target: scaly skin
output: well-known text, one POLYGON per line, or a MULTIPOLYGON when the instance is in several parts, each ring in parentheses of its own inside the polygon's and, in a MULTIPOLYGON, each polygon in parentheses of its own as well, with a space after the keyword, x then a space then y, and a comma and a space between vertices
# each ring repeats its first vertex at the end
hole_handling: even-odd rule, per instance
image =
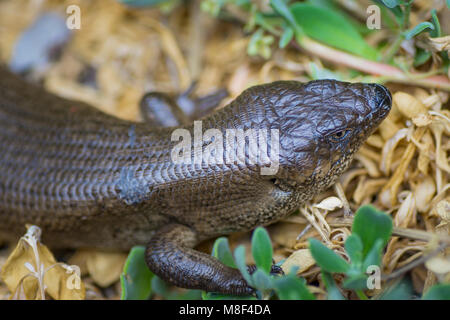
MULTIPOLYGON (((256 86, 246 90, 229 105, 202 120, 203 132, 210 128, 224 129, 278 129, 280 145, 279 171, 272 175, 261 175, 259 164, 178 164, 171 160, 171 151, 178 141, 171 141, 171 134, 177 127, 156 128, 144 123, 135 123, 114 118, 82 103, 59 98, 25 82, 0 67, 0 238, 12 240, 23 234, 26 222, 42 227, 44 243, 59 247, 93 247, 126 249, 138 244, 147 244, 147 263, 152 271, 176 286, 243 295, 252 291, 237 270, 225 266, 212 257, 192 249, 196 244, 205 239, 270 224, 289 214, 304 202, 331 185, 346 168, 359 147, 390 111, 391 96, 385 87, 371 84, 353 84, 331 80, 314 81, 306 84, 293 81, 282 81, 256 86)), ((193 135, 193 124, 183 126, 193 135)))

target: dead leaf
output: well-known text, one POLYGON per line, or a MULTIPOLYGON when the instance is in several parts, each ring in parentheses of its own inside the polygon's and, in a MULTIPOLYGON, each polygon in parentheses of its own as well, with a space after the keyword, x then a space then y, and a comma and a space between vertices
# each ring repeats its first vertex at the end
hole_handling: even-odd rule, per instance
POLYGON ((391 119, 390 115, 392 111, 391 112, 379 126, 379 131, 384 141, 386 141, 392 138, 402 127, 400 126, 395 122, 391 119))
MULTIPOLYGON (((398 188, 403 181, 405 177, 405 173, 414 155, 416 147, 414 143, 410 142, 400 161, 400 165, 399 165, 382 191, 390 189, 390 201, 393 206, 397 200, 396 196, 398 192, 398 188)), ((415 130, 413 136, 415 140, 420 140, 425 131, 425 127, 420 127, 415 130)))
POLYGON ((313 205, 314 207, 325 210, 330 211, 336 210, 338 208, 342 208, 343 205, 342 200, 337 197, 332 196, 334 197, 329 197, 323 200, 318 204, 313 205))
POLYGON ((413 193, 409 191, 405 191, 402 193, 406 194, 406 196, 402 202, 395 216, 394 221, 394 225, 397 227, 401 227, 405 228, 409 226, 415 217, 415 212, 416 208, 415 204, 415 200, 413 196, 413 193))
POLYGON ((411 119, 417 116, 422 113, 426 113, 428 110, 418 99, 411 95, 404 92, 396 92, 393 96, 393 103, 395 103, 399 110, 402 115, 409 119, 411 119))
POLYGON ((421 127, 428 126, 432 121, 432 117, 430 114, 426 113, 421 113, 411 119, 416 126, 421 127))
POLYGON ((415 188, 414 193, 415 200, 417 208, 419 212, 425 212, 429 210, 429 205, 436 191, 436 185, 433 179, 429 176, 425 176, 419 180, 415 188))
POLYGON ((405 128, 397 131, 385 144, 382 151, 382 156, 380 164, 380 169, 385 175, 389 175, 393 159, 395 149, 402 139, 405 139, 408 135, 411 129, 405 128))
POLYGON ((292 269, 292 267, 298 267, 297 274, 303 273, 304 271, 308 270, 311 266, 315 265, 315 261, 311 254, 309 249, 301 249, 292 253, 285 261, 282 265, 281 267, 286 274, 290 273, 292 269))
POLYGON ((371 197, 379 192, 382 187, 386 184, 387 180, 386 178, 374 179, 365 179, 365 177, 363 177, 358 183, 357 187, 353 194, 353 199, 354 199, 356 203, 360 204, 365 199, 371 199, 371 197))
POLYGON ((430 270, 435 273, 440 274, 445 274, 450 273, 450 259, 447 257, 437 256, 429 259, 425 262, 425 266, 430 270))
POLYGON ((121 252, 113 252, 85 249, 77 251, 77 258, 80 262, 84 260, 88 272, 94 281, 96 283, 102 287, 107 287, 119 280, 127 255, 121 252))
POLYGON ((441 51, 445 51, 450 50, 450 36, 445 36, 443 37, 438 37, 434 38, 428 37, 428 40, 436 51, 440 52, 441 51))
POLYGON ((49 294, 53 299, 60 300, 83 300, 85 297, 85 289, 84 284, 81 280, 76 266, 70 266, 56 262, 52 254, 47 247, 40 243, 40 229, 35 226, 30 226, 25 236, 20 239, 16 247, 10 255, 7 260, 1 271, 1 277, 13 294, 11 298, 22 299, 45 299, 45 292, 49 294))
POLYGON ((439 202, 438 202, 436 206, 436 211, 443 221, 448 222, 450 223, 450 202, 447 200, 443 200, 439 202))

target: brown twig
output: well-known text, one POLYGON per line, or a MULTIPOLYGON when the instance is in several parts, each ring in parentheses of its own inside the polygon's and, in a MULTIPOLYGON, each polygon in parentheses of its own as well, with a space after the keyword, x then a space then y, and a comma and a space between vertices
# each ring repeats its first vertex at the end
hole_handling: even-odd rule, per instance
MULTIPOLYGON (((424 241, 428 242, 433 239, 437 239, 441 243, 445 243, 446 245, 450 245, 450 236, 444 235, 440 235, 433 233, 421 230, 396 227, 393 227, 392 235, 410 239, 424 241)), ((353 223, 353 218, 349 217, 339 217, 337 218, 328 218, 327 221, 330 226, 335 227, 351 227, 353 223)), ((309 222, 306 218, 299 216, 292 216, 282 220, 283 222, 287 222, 303 224, 308 224, 309 222)))
POLYGON ((405 266, 394 271, 390 274, 388 275, 384 275, 380 278, 384 281, 386 281, 394 279, 399 277, 410 270, 424 263, 428 260, 440 253, 440 252, 448 246, 448 243, 441 243, 437 248, 428 254, 423 256, 420 258, 410 263, 405 266))

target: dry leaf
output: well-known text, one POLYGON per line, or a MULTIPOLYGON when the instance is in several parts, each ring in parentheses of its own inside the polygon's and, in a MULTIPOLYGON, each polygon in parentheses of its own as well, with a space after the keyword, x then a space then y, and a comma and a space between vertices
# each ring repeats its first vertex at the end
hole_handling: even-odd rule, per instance
POLYGON ((1 271, 1 277, 13 294, 12 298, 29 299, 45 299, 44 289, 53 299, 60 300, 83 300, 85 297, 85 287, 79 276, 78 269, 76 266, 69 266, 61 263, 57 263, 52 254, 44 245, 40 243, 40 229, 35 226, 30 226, 25 236, 21 238, 13 252, 11 253, 1 271))
POLYGON ((301 249, 292 253, 285 261, 282 265, 281 267, 286 274, 290 273, 292 269, 292 267, 298 267, 297 274, 303 273, 304 271, 308 270, 311 266, 315 265, 315 261, 311 254, 309 249, 301 249))
POLYGON ((401 128, 401 127, 394 122, 390 116, 392 112, 391 110, 391 112, 383 121, 379 126, 379 130, 380 134, 384 141, 386 141, 392 138, 401 128))
MULTIPOLYGON (((398 193, 398 189, 403 181, 405 177, 405 173, 414 155, 416 147, 414 143, 410 142, 400 161, 400 165, 399 165, 382 191, 390 189, 390 201, 393 206, 397 200, 396 196, 398 193)), ((425 127, 421 127, 416 129, 413 134, 413 138, 416 140, 420 140, 424 133, 425 127)))
POLYGON ((332 196, 334 197, 329 197, 323 200, 318 204, 313 205, 314 207, 325 210, 330 211, 336 210, 336 208, 342 208, 343 205, 342 200, 337 197, 332 196))
POLYGON ((427 126, 432 122, 432 117, 430 114, 426 113, 421 113, 411 119, 416 126, 420 127, 427 126))
POLYGON ((402 115, 409 119, 411 119, 417 116, 422 113, 426 113, 427 109, 417 98, 404 92, 396 92, 393 96, 393 103, 395 103, 399 110, 402 115))
POLYGON ((409 226, 414 218, 415 218, 415 200, 413 196, 413 193, 405 190, 406 196, 396 214, 394 220, 394 225, 397 227, 401 227, 405 228, 409 226))
POLYGON ((436 210, 437 214, 441 217, 442 220, 446 222, 450 222, 450 202, 447 200, 441 200, 436 206, 436 210))
POLYGON ((394 153, 395 149, 401 140, 407 137, 410 131, 410 129, 405 128, 397 131, 386 143, 383 148, 382 153, 382 157, 381 161, 380 166, 381 171, 387 176, 390 172, 391 167, 394 153))
POLYGON ((436 162, 440 169, 444 170, 448 173, 450 173, 450 166, 446 155, 446 151, 442 146, 442 139, 445 129, 446 123, 442 120, 438 120, 436 119, 430 126, 431 129, 434 135, 436 144, 436 153, 437 157, 436 162))
POLYGON ((86 267, 88 272, 94 281, 96 283, 102 287, 106 287, 119 280, 127 255, 121 252, 108 252, 86 249, 77 251, 77 257, 78 261, 83 260, 85 261, 86 267))
POLYGON ((434 148, 433 139, 429 131, 427 131, 424 135, 422 139, 423 143, 422 144, 415 142, 419 149, 419 154, 417 166, 420 172, 424 174, 428 174, 428 170, 430 161, 431 161, 432 151, 434 148))
POLYGON ((429 210, 429 205, 436 191, 436 185, 433 179, 429 176, 425 176, 419 180, 417 186, 415 187, 414 194, 416 205, 419 212, 425 212, 429 210))
POLYGON ((292 248, 295 246, 297 237, 302 231, 306 225, 302 225, 282 222, 273 225, 269 227, 270 235, 272 241, 276 244, 283 246, 287 248, 292 248))
POLYGON ((431 44, 435 50, 439 52, 442 51, 450 50, 450 36, 445 36, 443 37, 438 37, 434 38, 428 37, 428 40, 431 44))
POLYGON ((371 197, 379 192, 382 187, 386 184, 387 180, 387 179, 383 178, 377 179, 365 179, 365 177, 362 177, 359 182, 356 189, 353 194, 353 199, 354 199, 356 203, 360 204, 364 199, 371 199, 371 197))
POLYGON ((358 153, 353 157, 358 160, 359 160, 367 171, 370 177, 375 178, 380 177, 381 174, 380 173, 378 169, 378 167, 376 163, 367 157, 360 153, 358 153))
POLYGON ((440 274, 446 274, 450 272, 450 259, 441 256, 437 256, 429 259, 425 262, 425 266, 430 270, 435 273, 440 274))
POLYGON ((369 145, 380 149, 383 148, 384 144, 384 142, 380 135, 376 134, 372 134, 374 135, 369 136, 367 140, 366 141, 367 144, 369 145))

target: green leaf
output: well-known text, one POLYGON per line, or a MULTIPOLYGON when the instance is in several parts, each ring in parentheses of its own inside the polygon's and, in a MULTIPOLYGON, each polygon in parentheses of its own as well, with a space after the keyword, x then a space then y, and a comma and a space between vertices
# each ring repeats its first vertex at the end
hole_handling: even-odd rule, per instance
POLYGON ((286 20, 291 26, 295 32, 296 36, 301 36, 303 33, 303 31, 299 24, 297 23, 295 18, 291 11, 283 0, 270 0, 270 4, 274 10, 276 12, 286 20))
POLYGON ((264 35, 264 30, 262 29, 258 29, 252 36, 248 44, 247 53, 250 55, 260 55, 266 59, 269 59, 271 54, 271 45, 274 41, 274 37, 271 35, 264 35))
MULTIPOLYGON (((388 1, 384 2, 383 0, 373 0, 374 2, 378 4, 383 4, 380 8, 382 13, 382 17, 384 21, 387 17, 389 19, 391 18, 389 16, 385 14, 386 12, 385 8, 386 9, 393 13, 397 21, 397 24, 400 25, 405 13, 401 6, 399 5, 401 1, 395 0, 397 1, 388 1)), ((391 24, 390 21, 389 24, 391 24)))
POLYGON ((323 280, 327 290, 327 299, 330 300, 345 300, 345 298, 342 294, 335 282, 331 274, 332 273, 324 272, 326 271, 321 271, 322 276, 322 280, 323 280))
MULTIPOLYGON (((339 6, 336 1, 324 0, 308 0, 303 2, 312 5, 316 7, 319 7, 333 11, 344 17, 348 22, 352 24, 355 29, 362 35, 368 33, 372 33, 373 31, 367 28, 367 25, 362 23, 357 20, 347 11, 343 10, 343 7, 339 6)), ((383 19, 382 20, 384 23, 383 19)))
POLYGON ((397 282, 383 290, 381 294, 378 299, 381 300, 409 300, 413 297, 414 293, 412 283, 409 279, 405 278, 400 281, 397 282))
POLYGON ((315 80, 320 79, 330 79, 341 80, 342 77, 336 72, 330 70, 323 67, 324 66, 318 66, 315 62, 311 62, 307 65, 309 66, 310 74, 311 78, 315 80))
POLYGON ((344 17, 337 12, 321 7, 317 7, 313 5, 301 3, 297 3, 290 7, 296 22, 308 36, 322 42, 334 47, 366 58, 371 60, 375 60, 379 57, 379 52, 367 44, 363 37, 359 34, 355 27, 344 17))
POLYGON ((309 248, 313 257, 317 263, 323 270, 327 272, 344 273, 348 271, 350 267, 348 263, 344 259, 338 255, 332 250, 327 247, 316 239, 310 237, 309 242, 309 248))
POLYGON ((384 247, 384 244, 382 239, 377 239, 375 243, 372 247, 370 251, 369 251, 364 260, 363 266, 363 270, 366 271, 369 266, 380 266, 381 262, 382 255, 382 251, 384 247))
POLYGON ((416 67, 417 67, 423 64, 428 61, 431 57, 431 52, 425 50, 420 48, 418 48, 417 52, 414 58, 414 63, 412 64, 416 67))
POLYGON ((264 291, 269 289, 272 288, 272 278, 266 273, 262 270, 261 269, 257 269, 251 276, 253 280, 252 282, 255 288, 259 290, 264 291))
POLYGON ((152 290, 154 294, 159 296, 166 300, 199 300, 202 296, 202 290, 180 290, 176 288, 173 288, 163 280, 159 278, 156 274, 152 279, 151 283, 152 287, 152 290))
POLYGON ((362 253, 363 249, 363 245, 361 240, 359 236, 356 234, 352 234, 346 239, 345 244, 345 249, 349 256, 352 264, 358 264, 362 263, 363 256, 362 253))
POLYGON ((315 296, 310 292, 306 286, 304 279, 300 279, 293 273, 291 273, 286 276, 281 277, 273 279, 275 290, 280 300, 315 300, 315 296))
POLYGON ((148 300, 152 290, 151 282, 153 274, 148 268, 145 262, 145 247, 141 246, 136 246, 131 249, 124 266, 123 272, 120 278, 122 293, 121 300, 148 300))
POLYGON ((392 9, 393 8, 399 5, 399 1, 397 0, 381 0, 385 6, 392 9))
POLYGON ((437 284, 433 286, 423 295, 422 299, 425 300, 450 300, 450 284, 437 284))
POLYGON ((277 34, 279 33, 273 22, 265 15, 264 14, 259 12, 255 12, 253 16, 254 22, 254 24, 259 26, 264 30, 270 32, 268 33, 277 34))
POLYGON ((157 276, 154 276, 152 279, 151 283, 152 289, 154 294, 158 295, 166 299, 168 299, 170 292, 168 284, 157 276))
POLYGON ((269 235, 265 229, 261 227, 257 227, 253 233, 252 238, 252 244, 251 248, 253 257, 258 268, 269 274, 271 270, 273 250, 269 235))
POLYGON ((437 12, 436 9, 432 9, 434 10, 431 10, 432 22, 435 28, 430 34, 431 37, 440 37, 441 35, 441 29, 439 20, 437 16, 437 12))
POLYGON ((247 267, 245 257, 245 247, 242 245, 240 245, 235 249, 234 254, 235 262, 237 267, 240 271, 242 275, 249 285, 252 286, 252 279, 247 269, 247 267))
POLYGON ((405 32, 404 35, 407 40, 409 40, 413 38, 415 36, 427 29, 435 30, 435 28, 433 24, 429 22, 422 22, 413 28, 408 31, 405 32))
POLYGON ((367 255, 374 245, 377 239, 383 239, 383 247, 387 244, 392 232, 392 220, 390 216, 383 212, 379 211, 371 205, 366 205, 359 208, 355 215, 355 216, 352 228, 352 232, 359 236, 363 244, 363 259, 367 255))
POLYGON ((177 292, 175 289, 174 292, 169 296, 169 300, 197 300, 201 299, 202 290, 182 290, 181 292, 177 292))
POLYGON ((220 237, 215 241, 212 252, 212 256, 216 257, 216 258, 224 264, 230 267, 235 268, 236 268, 236 266, 229 245, 228 239, 225 237, 220 237))
POLYGON ((290 27, 286 27, 279 41, 279 47, 281 48, 285 48, 290 42, 293 39, 294 35, 294 30, 290 27))
POLYGON ((360 275, 356 275, 349 277, 345 278, 347 279, 343 282, 343 287, 347 289, 358 290, 363 290, 367 289, 367 280, 368 276, 364 274, 358 274, 360 275))

